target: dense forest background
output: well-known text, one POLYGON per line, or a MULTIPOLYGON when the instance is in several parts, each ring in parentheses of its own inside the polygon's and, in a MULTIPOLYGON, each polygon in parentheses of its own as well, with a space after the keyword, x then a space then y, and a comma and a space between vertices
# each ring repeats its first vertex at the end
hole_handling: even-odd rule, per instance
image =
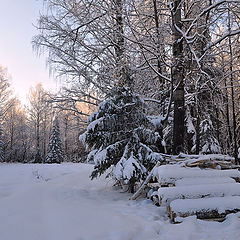
MULTIPOLYGON (((0 85, 1 91, 0 95, 1 115, 1 140, 0 145, 1 161, 10 162, 44 162, 47 155, 50 141, 51 131, 54 125, 54 119, 58 118, 61 135, 61 143, 65 161, 84 161, 84 150, 83 146, 79 141, 79 136, 83 129, 85 119, 80 116, 75 112, 69 110, 67 105, 63 103, 59 104, 54 102, 52 99, 53 95, 44 89, 40 83, 33 87, 29 91, 27 103, 24 105, 14 96, 9 82, 10 77, 5 69, 1 68, 0 71, 0 85)), ((86 112, 90 111, 87 106, 83 106, 86 112)))
MULTIPOLYGON (((24 108, 15 97, 11 96, 7 71, 1 68, 0 84, 1 124, 1 158, 5 161, 14 161, 27 162, 32 161, 40 154, 43 159, 46 157, 50 132, 54 118, 58 117, 59 121, 65 161, 85 161, 84 147, 79 138, 88 125, 87 119, 94 111, 104 112, 98 116, 90 117, 90 122, 105 116, 104 111, 116 112, 116 108, 96 108, 103 101, 110 100, 112 105, 119 95, 114 89, 122 89, 123 94, 127 88, 131 93, 126 103, 136 106, 127 113, 145 115, 150 123, 138 121, 138 126, 124 125, 125 132, 134 132, 135 127, 144 126, 160 136, 159 140, 147 144, 158 146, 154 151, 170 154, 177 154, 181 152, 192 154, 222 153, 232 155, 238 163, 238 150, 240 146, 239 72, 240 66, 240 2, 228 0, 174 0, 170 1, 148 0, 103 0, 99 1, 77 0, 46 0, 45 9, 39 18, 38 25, 39 34, 33 38, 33 47, 39 54, 48 52, 48 65, 61 80, 63 86, 58 94, 50 94, 39 84, 29 91, 29 103, 24 108), (135 108, 142 109, 140 114, 135 108), (136 100, 138 95, 142 100, 136 100)), ((97 140, 94 138, 90 149, 96 152, 97 140)), ((111 127, 113 136, 120 128, 111 127)), ((105 147, 120 139, 109 140, 105 147)), ((105 121, 112 121, 112 116, 105 121)), ((135 120, 140 118, 130 117, 135 120)))

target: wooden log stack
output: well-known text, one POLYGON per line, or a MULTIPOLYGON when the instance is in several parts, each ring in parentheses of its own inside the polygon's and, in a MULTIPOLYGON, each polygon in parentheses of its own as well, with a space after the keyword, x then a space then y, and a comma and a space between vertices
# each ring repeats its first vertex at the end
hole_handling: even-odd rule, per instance
POLYGON ((209 219, 221 221, 225 219, 226 215, 230 213, 235 213, 240 211, 240 183, 235 182, 240 180, 240 172, 236 169, 223 170, 211 169, 205 169, 186 167, 186 164, 182 165, 178 164, 174 165, 169 165, 161 166, 154 170, 159 183, 159 187, 158 191, 154 191, 151 196, 158 205, 162 206, 166 206, 168 215, 173 223, 181 222, 181 219, 185 217, 195 215, 200 219, 209 220, 209 219))

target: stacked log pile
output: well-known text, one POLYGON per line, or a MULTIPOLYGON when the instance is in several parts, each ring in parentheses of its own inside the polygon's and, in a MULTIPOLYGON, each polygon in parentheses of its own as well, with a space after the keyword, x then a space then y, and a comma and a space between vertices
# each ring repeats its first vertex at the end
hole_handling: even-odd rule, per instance
POLYGON ((158 181, 159 189, 151 194, 151 199, 155 201, 155 203, 161 206, 166 206, 168 214, 173 223, 181 222, 180 218, 195 215, 200 219, 208 220, 209 219, 221 221, 225 219, 226 215, 230 213, 234 213, 240 211, 240 182, 240 173, 232 163, 232 158, 227 156, 219 155, 203 156, 190 155, 187 159, 186 155, 173 159, 168 164, 156 168, 154 174, 158 181))

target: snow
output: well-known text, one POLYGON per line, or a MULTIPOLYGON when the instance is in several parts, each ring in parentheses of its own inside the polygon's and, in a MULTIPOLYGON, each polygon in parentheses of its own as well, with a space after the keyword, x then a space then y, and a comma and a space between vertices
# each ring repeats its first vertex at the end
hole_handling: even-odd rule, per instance
POLYGON ((194 133, 192 134, 196 134, 196 130, 194 126, 192 118, 190 114, 189 110, 189 108, 187 112, 186 110, 186 116, 187 114, 186 119, 186 125, 187 131, 189 134, 194 133))
POLYGON ((163 203, 169 203, 173 200, 178 199, 190 198, 191 199, 200 198, 204 196, 211 197, 235 196, 240 196, 240 184, 238 183, 225 183, 221 184, 211 184, 205 185, 207 184, 199 185, 180 186, 178 187, 168 187, 160 188, 158 189, 158 193, 159 197, 161 197, 163 203))
MULTIPOLYGON (((107 151, 107 149, 102 149, 104 150, 100 150, 95 154, 94 159, 94 161, 96 165, 102 162, 106 159, 107 151)), ((93 152, 93 150, 90 154, 90 157, 91 155, 93 152)))
POLYGON ((100 118, 95 120, 89 123, 88 128, 87 126, 87 131, 90 131, 91 129, 93 132, 96 126, 97 125, 98 125, 102 122, 104 118, 102 117, 100 118))
POLYGON ((236 209, 240 210, 240 197, 238 196, 230 196, 226 197, 218 197, 199 199, 178 199, 171 202, 170 206, 173 212, 177 213, 184 213, 188 212, 191 213, 195 213, 198 211, 205 211, 205 212, 209 211, 214 210, 218 211, 218 213, 225 213, 227 209, 228 210, 232 210, 236 209))
POLYGON ((227 177, 240 178, 240 173, 237 169, 231 170, 222 170, 208 169, 192 168, 182 167, 178 165, 164 165, 157 168, 154 174, 158 179, 159 183, 164 184, 172 183, 174 184, 176 180, 184 178, 189 178, 202 177, 200 178, 207 177, 227 177))
MULTIPOLYGON (((124 179, 124 182, 128 184, 129 178, 130 180, 132 176, 136 175, 136 169, 142 173, 140 174, 144 174, 146 172, 146 168, 138 162, 136 158, 133 156, 133 152, 130 157, 127 159, 123 156, 113 169, 113 173, 116 178, 117 179, 119 180, 124 179)), ((123 155, 125 155, 124 153, 123 155)))
POLYGON ((162 124, 162 122, 165 118, 166 117, 159 115, 161 116, 149 116, 147 117, 150 122, 152 123, 155 128, 159 128, 162 124))
POLYGON ((112 182, 102 177, 99 179, 91 181, 89 177, 93 169, 93 165, 87 164, 80 164, 64 163, 62 164, 34 164, 0 164, 0 240, 7 240, 82 240, 187 240, 191 239, 198 240, 208 239, 209 240, 239 239, 240 231, 240 220, 237 214, 232 214, 227 217, 227 220, 222 223, 214 222, 204 222, 193 217, 185 218, 181 224, 171 224, 166 216, 166 208, 154 206, 150 200, 142 199, 135 201, 129 201, 128 199, 131 195, 112 188, 112 182))
POLYGON ((175 182, 175 186, 182 186, 193 185, 210 184, 228 183, 235 183, 235 180, 233 178, 227 177, 218 177, 214 178, 210 177, 201 178, 197 177, 195 178, 185 178, 178 180, 175 182))

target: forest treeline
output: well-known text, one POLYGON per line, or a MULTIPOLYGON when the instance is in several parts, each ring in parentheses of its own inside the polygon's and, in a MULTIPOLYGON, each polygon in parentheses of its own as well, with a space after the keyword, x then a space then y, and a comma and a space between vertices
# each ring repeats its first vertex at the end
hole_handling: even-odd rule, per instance
MULTIPOLYGON (((240 0, 137 0, 103 0, 99 1, 79 0, 46 0, 44 9, 39 18, 37 26, 39 33, 32 41, 35 51, 48 53, 47 61, 50 67, 65 83, 65 89, 52 99, 57 106, 67 104, 67 109, 79 117, 79 125, 92 112, 75 106, 85 103, 92 111, 99 105, 97 112, 89 118, 90 126, 82 140, 88 144, 89 158, 95 160, 99 174, 111 165, 115 165, 122 159, 121 166, 127 163, 127 159, 139 159, 148 152, 153 160, 153 152, 173 154, 183 152, 191 154, 223 153, 232 155, 238 163, 238 151, 240 144, 239 78, 240 28, 240 0), (117 149, 121 153, 115 160, 108 156, 113 156, 117 149), (137 142, 141 153, 131 150, 137 142), (146 146, 143 151, 141 140, 146 146)), ((148 165, 138 168, 143 175, 148 165)))
POLYGON ((53 100, 53 94, 45 90, 40 83, 35 86, 30 88, 29 91, 26 104, 24 106, 18 98, 14 96, 10 83, 10 77, 6 69, 0 67, 0 108, 1 110, 0 115, 1 119, 0 130, 0 145, 1 161, 8 162, 39 162, 50 162, 47 157, 49 149, 49 145, 51 136, 51 132, 54 127, 54 121, 57 117, 59 123, 61 147, 65 161, 84 161, 84 149, 78 139, 80 134, 82 131, 83 121, 86 125, 86 118, 84 119, 70 111, 66 103, 57 104, 53 100))

